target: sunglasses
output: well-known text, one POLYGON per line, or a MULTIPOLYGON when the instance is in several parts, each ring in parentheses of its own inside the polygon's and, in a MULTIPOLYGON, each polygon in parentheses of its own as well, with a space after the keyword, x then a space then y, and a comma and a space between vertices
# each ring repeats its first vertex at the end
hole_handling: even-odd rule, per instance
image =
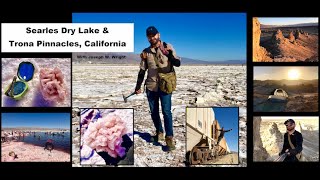
POLYGON ((286 127, 294 125, 292 124, 285 124, 286 127))
POLYGON ((5 94, 10 97, 16 100, 20 100, 26 93, 28 89, 28 85, 27 82, 33 79, 34 71, 35 70, 34 65, 30 62, 21 62, 19 65, 18 69, 17 76, 14 76, 12 81, 10 85, 5 89, 5 94), (18 81, 17 79, 18 77, 18 81))
POLYGON ((150 34, 146 36, 149 38, 150 39, 156 36, 158 34, 150 34))

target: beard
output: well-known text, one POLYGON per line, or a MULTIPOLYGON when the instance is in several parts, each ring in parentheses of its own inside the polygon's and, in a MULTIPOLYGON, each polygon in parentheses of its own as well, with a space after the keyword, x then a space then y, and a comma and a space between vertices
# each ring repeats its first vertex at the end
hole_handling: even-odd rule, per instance
POLYGON ((160 38, 154 38, 153 40, 149 40, 149 43, 154 46, 155 45, 160 41, 160 38))
POLYGON ((293 127, 287 128, 288 131, 291 131, 296 128, 293 127))

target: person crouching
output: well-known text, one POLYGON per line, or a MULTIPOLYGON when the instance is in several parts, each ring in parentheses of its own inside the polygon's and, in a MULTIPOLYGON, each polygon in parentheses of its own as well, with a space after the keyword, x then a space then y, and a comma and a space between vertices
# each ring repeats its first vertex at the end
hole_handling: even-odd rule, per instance
POLYGON ((52 139, 48 139, 46 143, 45 144, 44 150, 46 150, 46 149, 50 151, 51 154, 51 152, 54 148, 53 141, 52 139))

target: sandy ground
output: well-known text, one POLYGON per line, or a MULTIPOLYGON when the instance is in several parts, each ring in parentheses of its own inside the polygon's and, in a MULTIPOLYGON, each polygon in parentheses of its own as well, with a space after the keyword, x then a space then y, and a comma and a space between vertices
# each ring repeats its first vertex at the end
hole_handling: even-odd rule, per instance
POLYGON ((44 148, 39 146, 35 146, 31 144, 27 144, 23 142, 11 142, 7 143, 2 143, 1 146, 1 161, 4 162, 70 162, 70 153, 65 152, 56 150, 55 149, 50 152, 51 151, 45 150, 44 149, 44 148), (9 157, 9 153, 10 151, 14 151, 17 156, 16 160, 11 161, 9 157))
POLYGON ((254 83, 253 104, 254 112, 318 112, 318 84, 317 80, 307 80, 302 82, 296 81, 291 82, 294 83, 299 83, 295 85, 294 84, 285 86, 282 84, 290 84, 290 82, 286 80, 284 82, 276 80, 272 81, 265 81, 255 80, 254 83), (286 102, 274 102, 268 101, 268 98, 271 93, 275 88, 280 88, 284 89, 287 93, 289 97, 288 97, 286 102))
POLYGON ((2 107, 71 107, 71 59, 45 58, 5 58, 1 60, 2 68, 2 107), (39 76, 41 68, 47 68, 54 69, 52 68, 57 67, 63 72, 64 78, 67 94, 65 101, 60 103, 52 102, 44 100, 44 99, 40 90, 40 80, 39 76), (35 66, 35 70, 34 74, 33 79, 27 82, 29 87, 28 91, 25 95, 21 100, 17 101, 9 97, 4 94, 5 90, 11 83, 15 74, 16 76, 19 65, 22 61, 26 61, 31 62, 35 66))
POLYGON ((221 157, 216 161, 213 163, 211 164, 226 164, 224 165, 231 164, 238 164, 239 162, 238 154, 229 154, 227 155, 226 155, 222 157, 221 157))
MULTIPOLYGON (((233 106, 239 107, 239 114, 240 118, 239 141, 240 166, 246 166, 246 142, 247 138, 246 123, 246 66, 182 66, 175 69, 177 74, 177 89, 172 96, 172 106, 174 137, 176 146, 176 150, 169 152, 166 151, 166 143, 162 141, 156 144, 149 142, 150 134, 156 133, 151 119, 147 97, 145 93, 129 97, 127 104, 124 101, 122 95, 128 95, 134 90, 139 69, 139 66, 122 66, 92 65, 90 66, 74 64, 72 73, 73 79, 73 107, 118 108, 134 108, 134 166, 143 167, 185 167, 186 145, 185 107, 189 106, 208 107, 212 106, 219 107, 224 107, 233 106)), ((73 120, 73 166, 79 166, 79 145, 80 141, 79 137, 79 133, 75 133, 79 127, 78 123, 73 120)), ((161 113, 160 118, 163 119, 161 113)))

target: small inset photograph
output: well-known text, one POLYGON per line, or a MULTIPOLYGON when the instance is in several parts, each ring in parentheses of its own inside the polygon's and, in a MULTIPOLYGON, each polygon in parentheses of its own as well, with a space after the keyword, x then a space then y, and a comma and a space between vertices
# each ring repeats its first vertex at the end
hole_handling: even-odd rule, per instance
POLYGON ((70 162, 70 145, 71 147, 70 138, 70 113, 18 113, 2 113, 1 122, 1 162, 70 162))
POLYGON ((133 109, 80 109, 80 134, 81 138, 80 149, 80 163, 82 166, 87 165, 109 165, 113 166, 124 165, 134 165, 133 142, 133 109))
POLYGON ((300 117, 296 116, 289 117, 279 116, 266 116, 258 117, 259 116, 253 118, 253 144, 254 148, 253 153, 253 161, 258 162, 319 162, 319 117, 315 116, 304 116, 300 117))
POLYGON ((3 58, 1 62, 2 72, 2 107, 71 107, 71 58, 3 58))
POLYGON ((312 66, 268 66, 266 67, 260 66, 254 68, 253 96, 253 111, 256 112, 318 112, 318 67, 312 66))
POLYGON ((318 55, 318 17, 288 18, 273 17, 271 18, 261 18, 253 17, 253 61, 256 62, 319 62, 318 55))
POLYGON ((210 107, 200 108, 186 107, 187 129, 187 139, 186 144, 187 148, 186 152, 186 157, 187 165, 234 165, 239 164, 239 111, 238 107, 210 107))
POLYGON ((81 167, 80 162, 80 143, 81 139, 80 134, 80 115, 81 109, 78 107, 73 107, 72 110, 72 167, 81 167))

